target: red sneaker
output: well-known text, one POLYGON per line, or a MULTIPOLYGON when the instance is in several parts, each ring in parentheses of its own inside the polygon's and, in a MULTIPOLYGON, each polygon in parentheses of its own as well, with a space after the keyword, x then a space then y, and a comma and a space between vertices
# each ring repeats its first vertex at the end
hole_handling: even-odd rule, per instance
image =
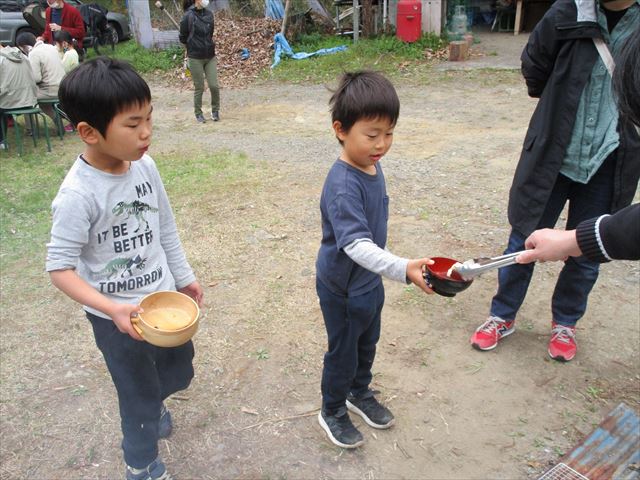
POLYGON ((507 321, 495 316, 490 316, 485 323, 484 323, 475 331, 470 340, 471 345, 476 349, 484 351, 494 349, 502 338, 509 335, 515 331, 515 320, 507 321))
POLYGON ((560 361, 567 362, 571 360, 575 357, 577 350, 577 344, 575 340, 575 327, 569 327, 552 322, 552 333, 548 348, 548 352, 551 358, 560 361))

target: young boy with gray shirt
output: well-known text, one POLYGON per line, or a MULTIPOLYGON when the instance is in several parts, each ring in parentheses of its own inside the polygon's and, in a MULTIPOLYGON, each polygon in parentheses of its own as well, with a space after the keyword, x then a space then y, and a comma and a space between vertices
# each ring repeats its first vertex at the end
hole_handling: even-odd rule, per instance
POLYGON ((428 258, 409 260, 398 257, 385 250, 389 204, 383 172, 379 162, 391 147, 394 129, 399 115, 399 100, 392 84, 380 74, 372 72, 346 73, 330 100, 333 129, 342 147, 340 156, 328 173, 321 196, 322 238, 316 264, 316 287, 328 337, 328 350, 325 355, 321 386, 322 408, 317 419, 331 442, 343 448, 355 448, 363 444, 363 437, 350 420, 347 409, 361 416, 368 425, 378 429, 390 428, 395 421, 392 413, 378 402, 369 386, 372 379, 371 371, 381 327, 381 311, 385 300, 381 275, 400 282, 413 283, 427 293, 432 293, 422 276, 425 266, 434 263, 428 258))
POLYGON ((172 427, 171 417, 163 402, 169 395, 188 387, 194 374, 192 363, 194 352, 192 341, 174 348, 160 348, 145 342, 134 329, 130 319, 140 311, 139 301, 144 295, 161 290, 178 290, 192 297, 200 305, 203 291, 185 257, 167 195, 154 161, 145 153, 151 144, 151 95, 146 83, 127 63, 101 57, 83 64, 68 74, 60 85, 60 101, 86 147, 68 172, 52 205, 53 221, 46 266, 54 285, 82 305, 93 328, 96 344, 102 352, 118 394, 127 480, 171 479, 158 455, 158 439, 170 435, 172 427))

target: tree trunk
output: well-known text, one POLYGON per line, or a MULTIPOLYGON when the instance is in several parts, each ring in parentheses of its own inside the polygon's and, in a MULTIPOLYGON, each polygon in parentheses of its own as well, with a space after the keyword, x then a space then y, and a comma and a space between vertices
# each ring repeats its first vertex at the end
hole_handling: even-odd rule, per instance
POLYGON ((374 36, 374 18, 373 11, 372 0, 362 0, 361 5, 362 3, 362 13, 361 17, 362 31, 363 36, 367 38, 374 36))

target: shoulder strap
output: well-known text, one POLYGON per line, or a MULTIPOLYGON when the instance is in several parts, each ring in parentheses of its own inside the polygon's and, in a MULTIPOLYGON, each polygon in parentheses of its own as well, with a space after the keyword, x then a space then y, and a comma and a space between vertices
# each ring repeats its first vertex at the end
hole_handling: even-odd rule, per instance
POLYGON ((613 77, 613 73, 615 66, 615 62, 608 47, 602 38, 595 38, 594 36, 593 41, 598 52, 600 56, 610 75, 613 77))

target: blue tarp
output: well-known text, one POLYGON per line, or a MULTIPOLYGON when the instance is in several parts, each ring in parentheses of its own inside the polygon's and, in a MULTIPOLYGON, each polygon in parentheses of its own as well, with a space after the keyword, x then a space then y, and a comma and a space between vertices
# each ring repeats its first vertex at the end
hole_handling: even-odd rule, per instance
POLYGON ((330 54, 346 50, 348 46, 344 45, 331 48, 321 49, 315 52, 309 53, 302 52, 296 53, 293 52, 285 37, 281 33, 277 33, 274 38, 274 47, 275 51, 274 56, 274 61, 270 68, 273 68, 279 64, 281 59, 281 55, 285 55, 294 59, 304 59, 313 56, 330 54))
POLYGON ((284 16, 284 8, 281 0, 266 0, 265 7, 265 17, 269 18, 278 19, 282 19, 284 16))

